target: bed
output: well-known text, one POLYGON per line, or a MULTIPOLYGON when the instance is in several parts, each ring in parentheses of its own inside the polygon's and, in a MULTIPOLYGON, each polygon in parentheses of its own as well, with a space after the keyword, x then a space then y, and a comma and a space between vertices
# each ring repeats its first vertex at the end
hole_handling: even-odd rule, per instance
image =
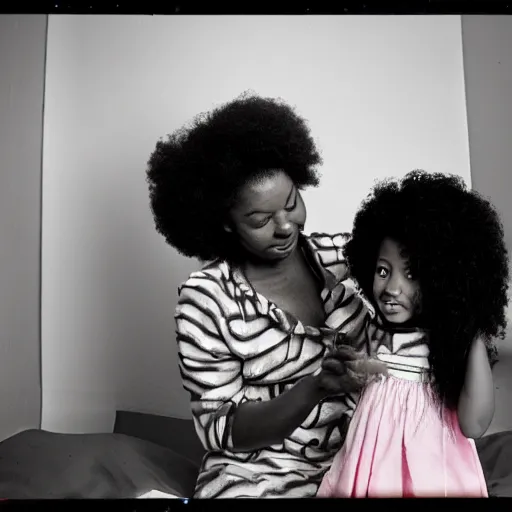
MULTIPOLYGON (((137 498, 151 490, 156 490, 177 496, 188 497, 192 495, 199 468, 204 451, 195 433, 192 421, 124 411, 118 411, 113 434, 58 434, 40 430, 26 430, 0 443, 0 498, 16 499, 95 498, 137 498)), ((487 436, 476 442, 491 495, 501 497, 512 497, 512 431, 487 436)))
POLYGON ((192 494, 204 451, 195 433, 192 421, 123 411, 116 413, 114 433, 98 434, 60 434, 39 430, 28 430, 15 435, 0 443, 0 498, 16 499, 97 498, 137 498, 148 491, 155 490, 187 498, 192 494))

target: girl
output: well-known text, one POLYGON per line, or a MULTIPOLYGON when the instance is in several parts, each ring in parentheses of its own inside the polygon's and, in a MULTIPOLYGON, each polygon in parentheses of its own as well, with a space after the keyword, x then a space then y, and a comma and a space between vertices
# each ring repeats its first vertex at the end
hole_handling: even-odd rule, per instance
POLYGON ((469 191, 458 177, 414 171, 400 181, 390 180, 378 184, 357 213, 352 236, 345 249, 349 267, 375 312, 367 328, 367 346, 355 347, 375 355, 388 366, 388 374, 367 385, 353 415, 344 444, 324 478, 318 492, 318 497, 487 497, 487 489, 473 439, 483 435, 491 422, 494 411, 494 391, 489 356, 492 337, 503 337, 506 325, 505 312, 509 274, 502 227, 498 215, 490 203, 473 191, 469 191))

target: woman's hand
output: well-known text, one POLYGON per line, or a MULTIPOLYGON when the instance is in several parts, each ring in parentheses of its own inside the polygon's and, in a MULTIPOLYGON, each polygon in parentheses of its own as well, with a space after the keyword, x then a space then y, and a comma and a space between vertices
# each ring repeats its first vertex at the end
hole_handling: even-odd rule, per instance
POLYGON ((343 346, 339 346, 334 350, 328 353, 323 360, 321 372, 315 378, 320 393, 323 397, 337 395, 359 391, 373 378, 378 375, 388 373, 385 364, 375 359, 357 353, 352 347, 347 345, 343 346))
POLYGON ((303 378, 292 387, 271 400, 258 402, 248 401, 239 405, 234 415, 232 431, 232 438, 235 451, 251 451, 282 442, 287 437, 305 420, 310 412, 321 400, 334 395, 341 395, 359 390, 367 384, 369 380, 377 375, 386 371, 384 364, 358 353, 347 344, 325 354, 320 373, 315 376, 310 375, 303 378))

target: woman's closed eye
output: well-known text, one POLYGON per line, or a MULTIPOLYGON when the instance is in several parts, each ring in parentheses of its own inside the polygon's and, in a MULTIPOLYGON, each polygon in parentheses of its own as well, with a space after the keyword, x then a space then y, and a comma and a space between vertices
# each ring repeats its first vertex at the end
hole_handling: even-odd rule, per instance
POLYGON ((290 212, 294 210, 296 208, 297 204, 297 197, 296 197, 293 204, 290 206, 285 208, 286 211, 290 212))
POLYGON ((258 228, 264 227, 272 218, 272 216, 270 215, 260 220, 255 223, 255 227, 258 228))
MULTIPOLYGON (((269 215, 264 218, 260 220, 255 223, 255 227, 258 228, 264 227, 268 222, 272 219, 273 215, 269 215)), ((285 211, 290 212, 291 212, 296 209, 297 205, 297 200, 295 200, 293 204, 290 206, 285 208, 285 211)))

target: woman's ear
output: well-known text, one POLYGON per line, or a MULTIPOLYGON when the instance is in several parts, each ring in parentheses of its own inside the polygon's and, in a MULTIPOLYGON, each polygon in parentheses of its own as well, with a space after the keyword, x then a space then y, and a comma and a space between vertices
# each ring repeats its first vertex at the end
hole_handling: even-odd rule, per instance
POLYGON ((224 230, 229 233, 232 233, 233 231, 231 227, 227 224, 224 224, 224 230))

